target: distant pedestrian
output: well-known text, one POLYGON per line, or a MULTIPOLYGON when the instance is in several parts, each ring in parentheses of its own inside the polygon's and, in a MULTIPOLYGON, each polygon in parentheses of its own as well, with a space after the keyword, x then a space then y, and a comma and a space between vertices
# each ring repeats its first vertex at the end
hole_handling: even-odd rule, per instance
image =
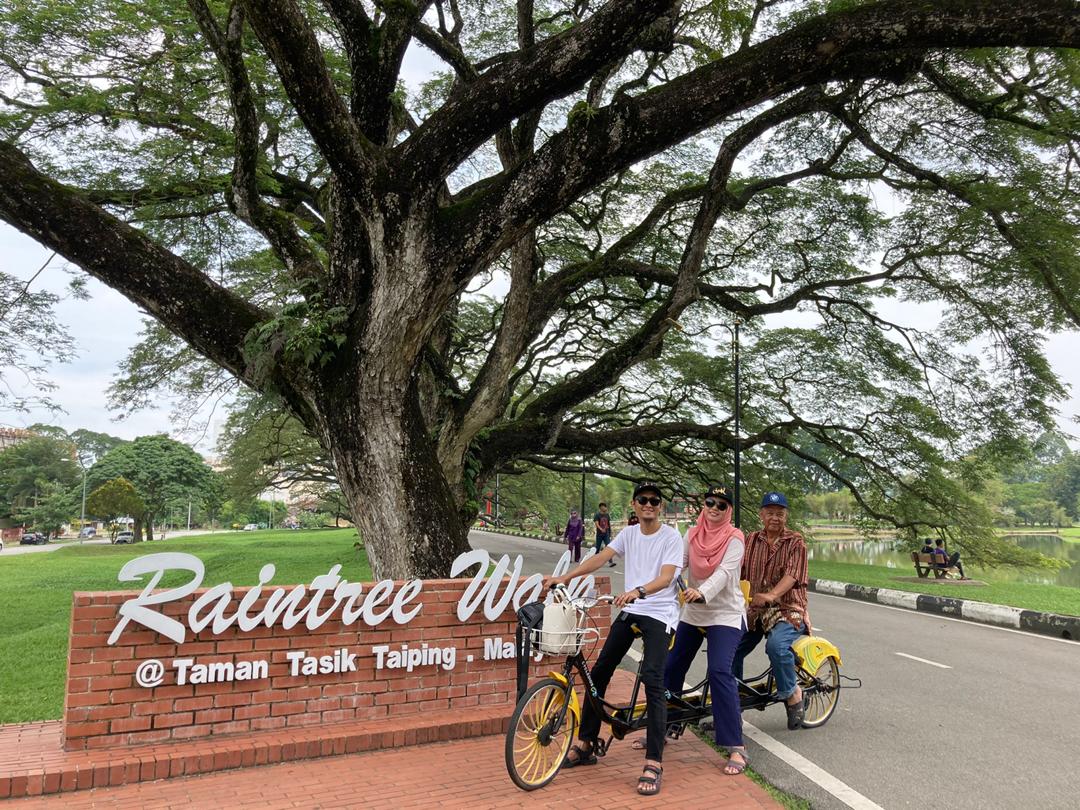
POLYGON ((639 520, 636 514, 631 514, 627 522, 627 526, 633 526, 639 524, 639 520))
POLYGON ((954 552, 950 555, 944 547, 944 540, 939 538, 935 540, 935 547, 933 551, 934 556, 935 566, 940 569, 947 569, 951 567, 955 567, 959 573, 962 580, 968 579, 964 574, 959 552, 954 552))
MULTIPOLYGON (((610 516, 608 513, 608 507, 606 503, 602 502, 598 506, 598 512, 594 515, 595 539, 595 549, 596 553, 601 552, 606 545, 610 543, 611 535, 611 529, 610 516)), ((613 567, 617 564, 611 559, 608 566, 613 567)))
POLYGON ((581 547, 584 536, 585 529, 583 521, 576 510, 572 510, 568 522, 564 535, 571 553, 572 561, 577 564, 581 559, 581 547))

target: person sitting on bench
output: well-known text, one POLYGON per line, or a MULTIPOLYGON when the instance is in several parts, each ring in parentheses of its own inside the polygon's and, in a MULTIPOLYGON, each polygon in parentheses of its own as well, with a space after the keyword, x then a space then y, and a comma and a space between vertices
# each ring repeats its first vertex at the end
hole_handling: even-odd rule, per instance
POLYGON ((920 551, 919 554, 934 555, 933 538, 925 538, 923 541, 923 546, 920 551))
POLYGON ((962 580, 966 580, 960 558, 959 552, 955 552, 950 555, 944 547, 944 540, 939 538, 935 540, 935 547, 932 552, 934 556, 935 566, 940 569, 947 569, 954 566, 958 571, 962 580))

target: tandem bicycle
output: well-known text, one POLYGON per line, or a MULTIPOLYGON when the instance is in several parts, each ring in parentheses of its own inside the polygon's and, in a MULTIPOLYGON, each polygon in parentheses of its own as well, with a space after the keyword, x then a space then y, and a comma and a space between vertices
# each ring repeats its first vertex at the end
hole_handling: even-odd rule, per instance
MULTIPOLYGON (((549 784, 561 769, 581 721, 582 709, 574 684, 581 681, 584 697, 610 729, 610 737, 596 739, 592 750, 598 758, 606 755, 612 742, 647 727, 646 703, 639 699, 642 687, 639 667, 628 703, 615 704, 597 696, 584 648, 601 635, 588 613, 591 608, 614 601, 612 596, 571 598, 564 585, 552 589, 553 605, 561 606, 554 627, 537 623, 540 602, 525 606, 519 611, 518 654, 518 699, 505 740, 505 761, 510 778, 523 790, 536 790, 549 784), (529 686, 525 684, 532 647, 544 655, 564 658, 562 667, 529 686)), ((823 637, 801 636, 792 647, 795 656, 797 675, 804 694, 804 728, 822 727, 835 711, 840 696, 841 678, 862 685, 840 674, 840 651, 823 637)), ((687 727, 712 714, 707 674, 699 684, 682 690, 668 692, 668 738, 680 737, 687 727)), ((762 710, 783 700, 777 696, 775 679, 771 667, 757 677, 738 682, 741 710, 753 709, 762 710)), ((543 622, 550 625, 549 610, 544 610, 543 622)))

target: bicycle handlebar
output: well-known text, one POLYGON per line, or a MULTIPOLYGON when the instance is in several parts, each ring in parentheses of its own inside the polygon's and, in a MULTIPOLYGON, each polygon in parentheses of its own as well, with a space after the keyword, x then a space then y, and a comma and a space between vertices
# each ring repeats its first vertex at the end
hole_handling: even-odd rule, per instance
POLYGON ((613 595, 606 594, 593 597, 579 597, 575 599, 570 598, 568 589, 564 584, 561 583, 550 586, 549 590, 555 594, 557 601, 565 602, 579 608, 585 607, 585 602, 592 600, 592 604, 589 607, 605 603, 612 603, 615 598, 613 595))

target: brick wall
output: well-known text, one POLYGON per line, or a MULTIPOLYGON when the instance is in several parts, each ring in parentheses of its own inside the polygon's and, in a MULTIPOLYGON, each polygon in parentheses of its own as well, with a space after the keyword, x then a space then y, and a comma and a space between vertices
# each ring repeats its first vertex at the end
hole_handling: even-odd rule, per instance
MULTIPOLYGON (((411 713, 513 703, 516 689, 514 659, 484 660, 486 637, 513 643, 517 621, 512 608, 490 623, 478 609, 466 624, 456 618, 457 602, 471 580, 428 580, 418 600, 424 608, 405 626, 388 619, 375 628, 360 621, 346 627, 337 611, 314 632, 302 624, 287 631, 278 624, 245 632, 234 626, 217 635, 208 627, 180 644, 131 622, 111 647, 106 640, 117 623, 117 609, 133 592, 75 593, 73 604, 64 723, 66 749, 103 748, 326 723, 393 717, 411 713), (199 664, 269 660, 268 676, 257 680, 178 685, 172 660, 191 657, 199 664), (426 643, 430 647, 457 647, 455 666, 448 671, 432 664, 413 669, 376 669, 372 648, 380 645, 417 647, 426 643), (355 672, 291 676, 287 652, 301 649, 311 656, 333 655, 340 647, 357 654, 355 672), (141 662, 155 658, 165 663, 164 682, 153 688, 137 685, 134 672, 141 662)), ((205 590, 164 606, 164 613, 183 619, 191 605, 205 590)), ((533 665, 533 678, 562 663, 560 659, 533 665)), ((268 587, 249 613, 260 611, 273 588, 268 587)), ((236 588, 229 616, 249 589, 236 588)), ((609 593, 610 579, 598 576, 597 591, 609 593)), ((594 609, 597 617, 608 615, 609 606, 594 609)), ((606 620, 596 624, 606 634, 606 620)))

